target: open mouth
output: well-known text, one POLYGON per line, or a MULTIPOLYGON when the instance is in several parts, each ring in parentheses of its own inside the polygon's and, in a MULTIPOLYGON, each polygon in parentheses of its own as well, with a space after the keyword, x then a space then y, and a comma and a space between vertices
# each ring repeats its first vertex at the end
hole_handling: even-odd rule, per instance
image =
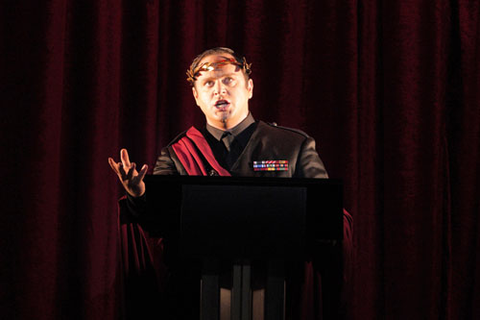
POLYGON ((226 100, 219 100, 215 103, 215 107, 219 109, 226 109, 229 105, 230 103, 226 100))

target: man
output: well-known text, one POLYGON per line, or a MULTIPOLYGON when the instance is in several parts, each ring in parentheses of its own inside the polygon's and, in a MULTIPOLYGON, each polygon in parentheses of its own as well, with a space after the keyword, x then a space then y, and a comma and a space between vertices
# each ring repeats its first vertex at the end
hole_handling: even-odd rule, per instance
MULTIPOLYGON (((206 128, 200 131, 211 149, 215 158, 231 175, 324 178, 329 177, 315 149, 315 141, 303 132, 255 121, 249 111, 248 102, 253 96, 253 81, 249 76, 251 72, 249 64, 228 48, 215 48, 206 51, 196 58, 188 71, 188 80, 192 86, 192 92, 197 104, 206 116, 206 128), (266 160, 283 160, 289 170, 263 171, 253 167, 253 161, 257 161, 257 165, 266 160)), ((123 149, 121 153, 121 162, 117 163, 109 157, 110 164, 131 197, 141 197, 145 191, 143 180, 148 168, 145 164, 138 173, 135 164, 130 162, 127 151, 123 149)), ((153 174, 188 174, 172 146, 188 134, 187 132, 180 136, 165 149, 157 160, 153 174)))
MULTIPOLYGON (((248 102, 253 96, 254 83, 250 77, 251 69, 245 58, 238 56, 233 50, 226 48, 216 48, 205 51, 195 58, 187 72, 188 80, 192 87, 192 92, 196 102, 206 117, 206 127, 199 130, 193 127, 179 136, 162 151, 156 162, 153 173, 167 175, 202 175, 282 177, 327 178, 327 172, 315 148, 315 141, 303 132, 255 120, 249 110, 248 102)), ((134 215, 138 215, 146 198, 143 179, 148 169, 146 164, 137 172, 136 164, 130 161, 127 150, 122 149, 120 153, 121 162, 116 162, 109 157, 109 163, 113 171, 117 174, 127 193, 127 206, 134 215)), ((350 224, 349 215, 346 221, 350 224)))

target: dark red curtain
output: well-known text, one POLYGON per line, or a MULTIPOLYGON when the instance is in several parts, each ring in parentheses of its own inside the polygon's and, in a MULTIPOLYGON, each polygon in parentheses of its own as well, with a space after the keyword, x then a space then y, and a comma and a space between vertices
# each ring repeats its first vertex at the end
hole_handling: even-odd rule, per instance
POLYGON ((250 108, 256 118, 304 130, 317 139, 317 148, 332 177, 344 179, 345 206, 355 218, 355 263, 348 308, 352 319, 480 319, 480 239, 479 234, 480 156, 480 4, 478 0, 327 1, 301 0, 241 1, 223 0, 79 1, 55 0, 47 1, 3 1, 0 5, 1 200, 0 219, 0 318, 7 319, 118 319, 122 314, 118 267, 117 200, 123 191, 107 163, 107 156, 118 156, 119 148, 127 147, 136 163, 152 165, 161 147, 192 124, 202 125, 205 120, 193 100, 184 72, 195 55, 211 46, 228 46, 244 54, 253 65, 254 95, 250 108))

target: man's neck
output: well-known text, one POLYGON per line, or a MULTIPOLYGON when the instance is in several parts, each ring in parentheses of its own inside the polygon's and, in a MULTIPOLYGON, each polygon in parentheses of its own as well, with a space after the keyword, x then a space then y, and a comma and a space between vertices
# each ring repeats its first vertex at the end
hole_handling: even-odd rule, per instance
POLYGON ((207 118, 207 123, 211 126, 217 129, 225 131, 230 130, 235 127, 241 123, 249 116, 250 112, 246 112, 248 113, 239 120, 236 119, 234 120, 226 118, 226 119, 218 121, 210 122, 209 122, 207 118))
POLYGON ((239 134, 251 124, 255 122, 255 120, 250 112, 248 115, 240 122, 235 126, 231 128, 227 129, 215 127, 209 123, 208 122, 206 127, 209 132, 219 141, 224 131, 229 131, 235 136, 239 134))

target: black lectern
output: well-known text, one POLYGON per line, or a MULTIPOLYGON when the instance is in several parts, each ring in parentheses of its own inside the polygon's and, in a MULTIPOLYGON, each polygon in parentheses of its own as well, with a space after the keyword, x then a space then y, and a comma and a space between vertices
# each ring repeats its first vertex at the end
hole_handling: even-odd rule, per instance
POLYGON ((199 260, 202 264, 201 295, 200 307, 201 319, 249 319, 284 319, 284 262, 294 260, 305 261, 319 246, 334 245, 342 240, 343 232, 342 185, 340 181, 331 179, 310 179, 276 178, 166 176, 146 176, 145 181, 148 190, 147 203, 149 229, 168 239, 181 258, 199 260), (256 267, 264 270, 263 293, 254 297, 252 285, 256 267), (228 290, 222 290, 222 283, 227 283, 228 290), (229 265, 228 272, 225 272, 225 265, 229 265))

